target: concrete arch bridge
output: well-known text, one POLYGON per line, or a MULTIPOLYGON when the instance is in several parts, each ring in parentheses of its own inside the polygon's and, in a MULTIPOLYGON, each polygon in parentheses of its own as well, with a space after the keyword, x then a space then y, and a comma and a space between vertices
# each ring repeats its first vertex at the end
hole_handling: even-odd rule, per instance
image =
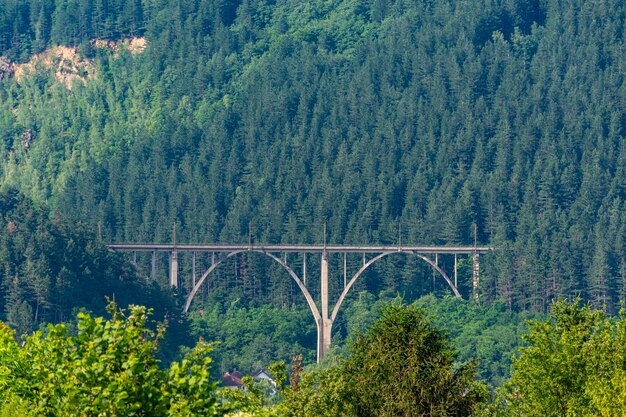
POLYGON ((285 269, 300 289, 304 296, 315 320, 318 334, 317 343, 317 362, 321 360, 330 348, 333 323, 346 296, 359 277, 372 265, 377 261, 392 254, 402 253, 415 256, 430 265, 447 284, 456 297, 462 298, 458 289, 457 272, 457 256, 470 256, 473 263, 473 297, 477 299, 479 282, 479 255, 494 250, 490 246, 378 246, 356 245, 271 245, 173 244, 111 244, 106 246, 113 252, 132 252, 135 263, 137 252, 152 252, 152 277, 156 276, 157 253, 169 253, 169 274, 170 286, 179 287, 179 253, 188 252, 192 254, 192 290, 187 294, 183 312, 187 313, 195 296, 212 272, 228 259, 238 254, 248 252, 264 254, 285 269), (328 278, 329 274, 328 257, 333 254, 343 254, 343 290, 330 311, 329 307, 328 278), (321 260, 319 309, 307 286, 307 256, 319 256, 321 260), (211 265, 198 277, 196 273, 196 257, 197 253, 211 253, 211 265), (348 275, 346 258, 348 254, 362 254, 362 265, 352 276, 348 275), (439 255, 454 255, 454 269, 452 279, 438 262, 439 255), (295 253, 302 257, 302 269, 299 276, 286 260, 289 253, 295 253))

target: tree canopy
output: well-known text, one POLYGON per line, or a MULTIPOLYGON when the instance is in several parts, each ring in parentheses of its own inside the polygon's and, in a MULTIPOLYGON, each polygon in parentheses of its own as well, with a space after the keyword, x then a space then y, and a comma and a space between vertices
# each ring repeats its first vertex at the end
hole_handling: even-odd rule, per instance
POLYGON ((170 416, 223 415, 227 412, 216 399, 216 383, 209 380, 210 346, 202 341, 180 362, 173 362, 167 370, 161 368, 155 355, 159 342, 163 336, 164 328, 159 325, 155 331, 147 327, 148 311, 143 307, 131 307, 126 315, 112 304, 108 307, 113 318, 107 320, 82 313, 78 315, 77 333, 73 336, 64 324, 50 325, 45 333, 40 331, 26 337, 22 344, 18 344, 11 329, 0 321, 0 409, 0 413, 8 413, 17 409, 19 415, 74 416, 118 415, 125 416, 170 416))
POLYGON ((393 303, 384 307, 372 327, 357 337, 352 344, 348 355, 335 366, 303 376, 302 381, 296 379, 283 393, 286 400, 279 409, 287 416, 464 416, 475 415, 487 398, 486 384, 476 382, 476 364, 471 362, 462 364, 457 362, 457 356, 446 334, 434 326, 422 311, 415 306, 393 303))
POLYGON ((155 356, 165 330, 164 324, 148 323, 149 310, 134 306, 127 311, 117 310, 114 304, 109 305, 110 320, 79 312, 75 330, 63 324, 54 325, 16 341, 14 331, 0 321, 0 415, 88 416, 93 415, 166 415, 170 416, 233 415, 262 417, 419 416, 463 416, 502 415, 552 416, 571 415, 620 416, 626 404, 625 366, 626 312, 613 319, 587 305, 562 301, 553 304, 550 319, 532 322, 519 356, 515 358, 511 380, 499 391, 496 402, 490 402, 486 383, 476 381, 476 363, 461 362, 447 334, 432 324, 418 304, 404 305, 396 301, 383 307, 379 316, 367 331, 359 333, 346 356, 311 371, 303 371, 301 356, 294 356, 288 383, 285 362, 279 362, 267 367, 277 382, 263 388, 248 377, 244 379, 247 390, 217 389, 217 383, 211 380, 211 345, 202 340, 181 360, 164 367, 155 356))
MULTIPOLYGON (((623 23, 624 1, 545 0, 503 1, 399 0, 269 1, 265 0, 95 1, 1 0, 0 53, 8 60, 0 86, 1 186, 17 188, 37 204, 101 231, 104 241, 170 242, 173 223, 177 225, 179 241, 208 242, 322 243, 322 224, 328 224, 328 240, 337 243, 397 243, 400 223, 403 241, 418 244, 473 244, 476 223, 478 242, 499 247, 498 253, 483 258, 481 287, 483 303, 503 302, 509 309, 547 311, 552 298, 580 296, 615 313, 626 291, 625 148, 623 23), (95 75, 68 87, 56 80, 69 66, 67 58, 57 58, 59 66, 46 70, 41 58, 30 75, 12 76, 11 64, 28 61, 34 53, 58 44, 75 47, 89 60, 95 75), (143 35, 147 45, 141 54, 122 47, 114 51, 88 43, 93 40, 117 40, 143 35)), ((217 271, 210 291, 224 291, 229 297, 288 306, 299 300, 297 289, 265 260, 244 253, 217 271)), ((427 292, 445 293, 447 287, 431 280, 429 266, 401 257, 383 260, 357 284, 375 295, 386 288, 414 299, 427 292)), ((463 295, 471 292, 471 269, 461 268, 459 280, 463 295)), ((332 281, 330 291, 336 295, 341 289, 340 280, 332 281)), ((139 264, 149 271, 149 258, 140 256, 139 264)), ((331 269, 341 270, 340 259, 331 260, 331 269)), ((190 274, 185 272, 183 286, 190 286, 190 274)), ((441 258, 442 266, 450 268, 452 260, 441 258)), ((355 268, 361 259, 347 260, 355 268)))
POLYGON ((606 316, 602 311, 592 309, 589 305, 580 306, 579 302, 569 304, 560 300, 552 307, 552 320, 531 323, 529 334, 525 336, 526 347, 521 348, 521 355, 514 362, 511 380, 507 385, 503 401, 511 415, 542 416, 585 415, 592 416, 620 416, 626 407, 626 312, 622 311, 619 317, 614 319, 606 316))

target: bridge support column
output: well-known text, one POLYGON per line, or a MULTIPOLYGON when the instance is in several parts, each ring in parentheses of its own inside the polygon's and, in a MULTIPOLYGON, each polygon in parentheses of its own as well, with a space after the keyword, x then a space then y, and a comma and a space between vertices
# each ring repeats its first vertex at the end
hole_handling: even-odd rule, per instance
POLYGON ((478 289, 479 291, 479 254, 475 252, 473 255, 473 275, 472 279, 473 291, 473 297, 475 302, 478 303, 480 302, 478 289))
POLYGON ((196 277, 196 252, 194 251, 192 255, 192 288, 195 287, 197 275, 196 277))
POLYGON ((170 267, 170 287, 173 287, 178 288, 178 264, 177 251, 175 250, 171 252, 170 267))
POLYGON ((333 323, 331 319, 327 318, 328 319, 321 319, 317 324, 318 335, 317 358, 317 363, 320 363, 323 358, 330 348, 332 331, 332 327, 333 323))
POLYGON ((328 262, 327 255, 324 253, 321 260, 321 291, 320 295, 321 299, 321 307, 322 319, 328 319, 328 262))
POLYGON ((454 258, 454 285, 457 289, 458 291, 458 282, 457 263, 457 256, 455 253, 454 258))
POLYGON ((321 261, 321 308, 321 317, 317 324, 318 333, 317 362, 320 362, 328 351, 331 343, 332 321, 328 315, 328 261, 326 253, 324 251, 321 261))

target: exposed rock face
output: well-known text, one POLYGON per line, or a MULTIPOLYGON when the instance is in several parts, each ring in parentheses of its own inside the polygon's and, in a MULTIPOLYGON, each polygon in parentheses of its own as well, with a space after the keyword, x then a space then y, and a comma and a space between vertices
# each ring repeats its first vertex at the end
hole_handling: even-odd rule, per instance
MULTIPOLYGON (((26 75, 33 73, 40 67, 47 69, 53 69, 56 79, 62 83, 70 90, 76 80, 84 83, 97 74, 92 60, 81 56, 77 47, 56 46, 32 57, 29 62, 22 64, 16 64, 4 57, 0 57, 0 81, 5 77, 15 77, 19 84, 26 75)), ((147 44, 145 38, 131 38, 120 41, 95 40, 90 43, 96 48, 108 49, 116 53, 123 48, 127 48, 133 54, 144 52, 147 44)))
POLYGON ((133 38, 130 38, 119 41, 103 40, 99 39, 92 41, 92 45, 96 48, 104 49, 108 49, 112 51, 117 52, 122 48, 128 48, 131 54, 142 53, 145 49, 147 45, 146 39, 142 37, 137 37, 133 38))
POLYGON ((142 37, 137 37, 139 38, 132 38, 128 44, 129 49, 131 53, 142 53, 145 49, 147 45, 147 43, 146 39, 142 37))
POLYGON ((77 48, 73 47, 57 46, 40 54, 34 55, 28 63, 16 65, 14 75, 18 82, 22 82, 23 78, 27 75, 35 72, 39 66, 48 69, 53 69, 56 79, 62 83, 70 90, 75 80, 85 83, 87 79, 92 78, 95 74, 95 69, 92 61, 81 57, 77 52, 77 48))

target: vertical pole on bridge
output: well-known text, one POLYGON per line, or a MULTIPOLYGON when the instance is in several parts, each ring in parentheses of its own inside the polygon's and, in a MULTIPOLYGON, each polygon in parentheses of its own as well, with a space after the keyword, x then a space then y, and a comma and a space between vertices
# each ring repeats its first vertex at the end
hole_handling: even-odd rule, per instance
POLYGON ((152 251, 151 268, 151 277, 152 281, 155 281, 156 279, 156 251, 154 250, 152 251))

